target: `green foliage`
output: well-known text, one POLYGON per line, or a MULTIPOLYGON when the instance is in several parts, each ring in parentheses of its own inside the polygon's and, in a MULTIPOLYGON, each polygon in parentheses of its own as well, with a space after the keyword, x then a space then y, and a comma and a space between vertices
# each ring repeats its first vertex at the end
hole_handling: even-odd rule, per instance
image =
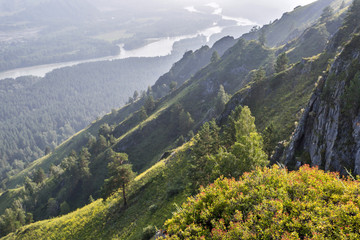
POLYGON ((154 236, 156 232, 156 228, 154 226, 150 225, 146 227, 143 230, 143 234, 141 239, 144 240, 149 240, 154 236))
POLYGON ((347 43, 350 35, 351 36, 358 31, 358 25, 360 18, 360 1, 358 0, 354 0, 350 6, 346 14, 342 27, 335 36, 333 41, 335 42, 335 46, 339 47, 347 43))
POLYGON ((255 82, 263 80, 266 76, 266 72, 262 66, 260 68, 254 71, 252 76, 251 81, 255 82))
MULTIPOLYGON (((199 72, 176 91, 158 102, 148 117, 145 109, 146 117, 141 118, 139 126, 139 114, 135 114, 124 121, 120 120, 107 116, 105 120, 100 120, 102 123, 111 119, 108 124, 112 126, 117 125, 120 130, 116 140, 109 140, 103 136, 98 138, 100 148, 96 151, 89 147, 91 162, 89 167, 99 172, 93 181, 102 183, 105 170, 104 161, 108 160, 103 152, 114 142, 114 149, 126 149, 130 160, 137 169, 144 170, 160 158, 164 151, 174 146, 174 140, 179 139, 187 134, 189 127, 183 127, 184 134, 178 131, 180 124, 192 119, 191 129, 214 116, 212 111, 218 100, 222 103, 226 92, 221 90, 220 84, 224 84, 231 94, 245 84, 242 78, 250 73, 246 69, 258 69, 260 64, 265 63, 272 50, 265 48, 260 48, 257 42, 245 43, 240 42, 229 52, 227 56, 216 64, 206 68, 199 72), (181 106, 172 119, 171 107, 180 102, 181 106), (125 125, 123 123, 133 121, 133 125, 125 125), (180 114, 185 121, 178 121, 180 114)), ((140 239, 142 228, 150 224, 160 227, 165 216, 159 213, 169 214, 171 210, 171 202, 174 198, 179 201, 185 197, 184 193, 192 183, 188 182, 191 175, 198 165, 200 170, 209 171, 209 178, 202 181, 206 184, 217 175, 238 176, 245 170, 240 163, 251 162, 249 168, 253 168, 252 161, 255 156, 260 156, 261 161, 264 154, 258 150, 261 145, 261 139, 258 134, 252 134, 256 128, 245 137, 235 131, 244 131, 241 127, 236 125, 237 119, 235 119, 233 125, 233 135, 227 134, 231 137, 231 141, 221 137, 218 129, 210 133, 212 139, 219 139, 213 145, 208 147, 212 153, 208 154, 203 152, 200 156, 207 166, 203 167, 200 162, 188 166, 188 162, 194 163, 195 156, 181 158, 176 168, 172 169, 171 174, 165 173, 154 183, 148 182, 148 186, 139 183, 142 188, 134 195, 132 187, 127 188, 129 196, 129 205, 127 209, 110 209, 110 215, 106 211, 100 216, 87 216, 81 224, 75 224, 75 219, 70 219, 72 224, 77 226, 76 231, 69 233, 71 229, 60 234, 62 238, 81 238, 93 231, 102 236, 124 239, 131 235, 133 239, 140 239), (93 224, 88 222, 92 217, 97 219, 96 225, 106 227, 96 230, 93 224), (155 204, 159 207, 150 214, 148 206, 155 204), (118 225, 125 227, 118 231, 118 236, 114 232, 118 225), (224 146, 220 146, 224 142, 228 143, 224 146), (245 154, 249 154, 249 158, 244 157, 245 154), (153 222, 160 222, 159 226, 153 222), (160 181, 166 181, 165 185, 160 181), (137 202, 141 202, 143 206, 137 202)), ((294 99, 290 107, 282 107, 275 101, 269 101, 268 105, 273 107, 263 111, 264 104, 260 103, 254 110, 262 111, 270 117, 259 118, 262 122, 274 116, 274 109, 285 109, 287 116, 299 108, 292 105, 298 99, 294 99)), ((307 91, 311 92, 312 87, 303 88, 303 81, 291 81, 296 78, 286 76, 292 88, 280 91, 283 97, 292 97, 294 88, 307 98, 307 91)), ((81 182, 86 179, 80 179, 77 187, 70 186, 61 192, 76 192, 88 186, 81 182)), ((105 207, 114 206, 112 199, 118 198, 116 204, 123 200, 115 194, 103 203, 105 207)), ((68 163, 73 164, 77 162, 81 154, 79 152, 79 157, 70 157, 68 163)), ((265 88, 268 95, 276 93, 277 89, 265 88)), ((84 198, 86 202, 89 194, 99 190, 93 187, 84 198)), ((135 103, 141 106, 146 98, 143 98, 135 103)), ((264 165, 265 161, 258 163, 255 160, 254 165, 264 165)), ((168 93, 169 81, 165 83, 165 88, 168 93)), ((66 199, 56 198, 59 204, 66 199)), ((96 208, 105 209, 95 202, 96 208)), ((59 231, 44 223, 48 227, 59 233, 59 231)), ((264 99, 260 93, 257 99, 264 99)), ((95 136, 97 129, 91 132, 95 136)), ((217 129, 216 123, 212 128, 217 129)), ((145 91, 140 95, 145 96, 145 91)), ((122 114, 117 114, 120 119, 122 114)), ((66 218, 61 218, 61 223, 66 218)), ((251 123, 249 129, 253 129, 251 123)), ((281 124, 280 120, 275 123, 281 124)), ((49 186, 49 189, 56 189, 49 186)), ((153 94, 157 94, 155 89, 153 94)), ((32 234, 30 230, 28 234, 32 234)))
MULTIPOLYGON (((226 177, 239 177, 245 172, 253 170, 257 167, 262 166, 266 166, 268 163, 266 153, 262 150, 263 146, 262 137, 257 133, 255 125, 255 119, 251 115, 250 109, 246 106, 241 109, 240 115, 231 124, 235 129, 235 141, 228 151, 224 148, 221 148, 216 155, 210 156, 209 160, 214 164, 212 171, 213 175, 213 179, 220 177, 222 175, 226 177)), ((237 110, 235 110, 232 115, 236 115, 237 110)))
POLYGON ((190 113, 183 110, 182 110, 179 115, 179 129, 181 133, 186 133, 190 130, 191 130, 194 124, 194 120, 192 118, 190 113))
POLYGON ((264 150, 268 156, 269 157, 271 156, 274 149, 275 149, 276 145, 279 140, 279 138, 277 130, 272 122, 270 125, 266 127, 262 133, 263 142, 264 146, 264 150))
POLYGON ((146 101, 145 99, 144 107, 147 113, 148 114, 152 112, 155 108, 155 103, 154 99, 152 95, 148 95, 150 96, 147 96, 146 101))
POLYGON ((274 165, 272 169, 265 168, 256 170, 241 177, 239 181, 232 179, 221 178, 203 190, 196 196, 191 198, 165 223, 168 234, 167 239, 308 239, 355 239, 359 238, 360 208, 358 197, 359 181, 344 179, 340 180, 338 175, 334 173, 325 173, 321 170, 304 166, 298 171, 289 172, 274 165))
POLYGON ((70 212, 70 208, 69 204, 65 201, 61 203, 60 206, 60 214, 62 215, 66 214, 70 212))
POLYGON ((227 103, 230 98, 230 95, 227 94, 223 86, 224 85, 220 85, 216 101, 215 109, 217 114, 221 114, 224 111, 226 103, 227 103))
POLYGON ((19 212, 15 210, 15 211, 11 209, 6 209, 4 214, 0 217, 0 230, 1 236, 3 236, 9 233, 14 231, 20 227, 25 224, 23 212, 21 211, 19 212))
POLYGON ((275 66, 275 70, 278 74, 279 73, 287 69, 288 65, 287 65, 289 61, 286 53, 285 52, 281 54, 277 57, 277 58, 275 66))
POLYGON ((91 154, 89 153, 88 149, 84 147, 81 151, 77 162, 77 170, 76 174, 80 177, 78 178, 87 178, 91 175, 89 166, 91 154))
POLYGON ((140 110, 139 115, 140 121, 141 121, 145 120, 148 116, 146 111, 143 105, 140 110))
POLYGON ((219 61, 220 59, 220 58, 217 51, 214 51, 212 54, 211 59, 211 63, 215 63, 219 61))
POLYGON ((49 198, 47 203, 47 207, 46 211, 48 216, 51 217, 57 216, 60 209, 59 210, 59 205, 56 199, 52 198, 49 198))
MULTIPOLYGON (((90 63, 86 63, 79 65, 55 70, 42 78, 30 76, 13 79, 0 80, 0 116, 0 162, 1 166, 0 177, 1 182, 7 175, 11 176, 23 169, 26 165, 43 156, 47 146, 53 149, 77 132, 83 129, 101 114, 108 112, 112 109, 124 105, 127 99, 137 89, 144 89, 151 84, 165 71, 171 66, 174 57, 128 59, 90 63)), ((136 108, 136 106, 128 106, 127 110, 136 108)), ((0 52, 4 49, 0 47, 0 52)))
POLYGON ((106 123, 105 123, 101 125, 98 132, 99 137, 101 135, 108 139, 111 136, 109 136, 112 131, 111 127, 106 123))
POLYGON ((138 99, 139 95, 138 91, 136 89, 133 94, 133 100, 136 101, 138 99))
POLYGON ((177 85, 177 82, 173 81, 172 81, 169 86, 171 92, 175 90, 177 85))
POLYGON ((132 165, 127 163, 128 159, 127 154, 123 153, 117 153, 110 149, 108 155, 110 161, 108 165, 108 169, 110 177, 106 179, 103 187, 103 198, 106 200, 109 196, 120 188, 122 189, 123 193, 124 206, 128 205, 127 204, 126 193, 126 188, 128 184, 132 181, 136 174, 132 170, 132 165))
POLYGON ((190 175, 194 184, 194 188, 197 188, 202 185, 206 185, 210 182, 211 178, 212 172, 211 164, 209 164, 208 157, 213 154, 217 152, 220 146, 220 129, 216 123, 214 119, 212 121, 204 123, 203 125, 196 135, 194 140, 195 142, 192 148, 192 157, 190 175))
POLYGON ((40 184, 41 183, 45 180, 46 176, 44 170, 41 168, 40 168, 37 170, 36 171, 33 176, 33 180, 36 184, 40 184))
POLYGON ((261 46, 265 46, 266 40, 265 30, 266 29, 262 28, 261 29, 259 32, 258 40, 261 45, 261 46))
MULTIPOLYGON (((344 22, 344 26, 350 31, 354 31, 358 26, 360 13, 360 0, 354 0, 351 5, 347 13, 347 15, 344 22)), ((353 32, 348 32, 351 33, 353 32)))
POLYGON ((251 115, 250 108, 246 107, 239 107, 233 111, 229 119, 223 135, 220 136, 220 130, 214 121, 204 124, 195 138, 195 142, 192 149, 191 174, 193 183, 195 187, 208 184, 220 176, 233 177, 240 177, 244 172, 253 170, 259 166, 266 166, 268 163, 266 153, 262 150, 263 145, 261 136, 257 133, 255 125, 255 119, 251 115), (222 142, 226 144, 223 146, 219 145, 222 142))
POLYGON ((26 213, 24 205, 22 201, 18 199, 13 202, 12 201, 12 206, 11 208, 7 208, 4 213, 0 217, 0 237, 3 236, 7 235, 7 234, 16 230, 22 226, 29 224, 33 222, 32 215, 31 213, 26 213))
POLYGON ((326 6, 328 7, 324 8, 322 13, 320 19, 321 22, 325 22, 327 20, 334 14, 334 9, 330 6, 326 6))
POLYGON ((350 84, 345 88, 344 97, 343 97, 345 101, 345 112, 347 112, 351 114, 357 114, 358 111, 360 106, 360 72, 358 72, 350 82, 350 84))

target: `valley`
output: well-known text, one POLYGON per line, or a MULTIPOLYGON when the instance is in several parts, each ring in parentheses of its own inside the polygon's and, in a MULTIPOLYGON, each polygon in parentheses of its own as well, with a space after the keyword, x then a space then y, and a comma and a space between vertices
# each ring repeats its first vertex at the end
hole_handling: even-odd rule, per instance
MULTIPOLYGON (((154 18, 180 11, 177 5, 172 12, 162 11, 160 2, 137 2, 156 9, 153 13, 142 8, 141 18, 129 20, 133 33, 106 31, 95 35, 121 47, 120 53, 113 59, 93 58, 97 60, 52 70, 41 77, 25 76, 0 81, 0 99, 3 105, 0 109, 0 161, 2 174, 0 200, 0 235, 5 239, 216 239, 359 239, 359 183, 360 49, 360 0, 318 0, 283 13, 281 17, 261 26, 250 26, 263 18, 230 17, 227 0, 221 5, 207 2, 196 5, 184 0, 181 9, 184 24, 166 25, 163 29, 173 28, 166 37, 163 32, 150 36, 155 27, 165 23, 154 18), (199 17, 195 24, 186 29, 187 21, 194 21, 195 16, 199 17), (234 37, 223 35, 229 32, 238 32, 234 37), (128 40, 113 40, 115 36, 122 36, 128 40)), ((100 1, 90 0, 100 10, 112 13, 124 6, 136 10, 134 4, 109 1, 108 8, 100 8, 100 1)))

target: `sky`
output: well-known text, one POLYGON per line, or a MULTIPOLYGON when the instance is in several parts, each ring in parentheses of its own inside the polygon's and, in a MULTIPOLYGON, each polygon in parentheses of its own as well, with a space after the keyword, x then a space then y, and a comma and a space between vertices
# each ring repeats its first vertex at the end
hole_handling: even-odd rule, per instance
POLYGON ((268 23, 270 20, 274 20, 280 18, 284 12, 288 12, 292 10, 297 6, 304 5, 314 2, 316 0, 213 0, 220 5, 222 5, 224 14, 233 16, 234 15, 241 16, 262 24, 268 23))

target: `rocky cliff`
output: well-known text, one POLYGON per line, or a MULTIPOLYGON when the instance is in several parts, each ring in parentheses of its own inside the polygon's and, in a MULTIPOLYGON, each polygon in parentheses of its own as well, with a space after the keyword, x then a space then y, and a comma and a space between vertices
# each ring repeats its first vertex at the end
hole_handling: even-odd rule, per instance
POLYGON ((346 174, 347 170, 360 175, 360 115, 359 108, 360 96, 359 92, 360 52, 360 36, 356 35, 347 44, 342 51, 333 62, 329 71, 319 78, 318 86, 310 100, 288 147, 285 153, 285 164, 291 168, 307 163, 318 166, 326 170, 334 171, 338 171, 342 174, 346 174))

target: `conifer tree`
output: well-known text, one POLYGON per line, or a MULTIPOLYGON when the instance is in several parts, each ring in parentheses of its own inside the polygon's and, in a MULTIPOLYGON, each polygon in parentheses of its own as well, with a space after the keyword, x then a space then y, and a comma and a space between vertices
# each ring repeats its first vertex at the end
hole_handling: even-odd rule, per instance
POLYGON ((263 28, 259 31, 259 35, 258 40, 261 45, 261 46, 265 46, 266 41, 266 37, 264 28, 263 28))
POLYGON ((153 111, 155 107, 155 103, 154 99, 152 95, 149 95, 146 99, 144 105, 144 107, 146 111, 148 114, 152 112, 153 111))
POLYGON ((136 89, 133 94, 133 100, 136 101, 138 99, 139 95, 138 91, 136 89))
POLYGON ((126 153, 119 153, 115 152, 111 149, 107 154, 110 158, 110 161, 108 165, 108 169, 110 177, 106 179, 103 187, 103 195, 105 199, 115 192, 118 188, 122 189, 123 199, 125 208, 127 206, 126 189, 127 186, 132 180, 135 176, 135 174, 132 170, 132 165, 127 163, 128 157, 126 153))
POLYGON ((242 108, 238 108, 232 113, 231 127, 226 130, 230 131, 230 129, 236 133, 227 136, 235 139, 235 141, 228 151, 226 148, 220 148, 216 155, 210 156, 209 160, 213 163, 213 180, 222 175, 228 177, 238 177, 245 172, 253 170, 258 166, 266 166, 268 163, 266 154, 263 150, 263 144, 262 137, 257 132, 255 125, 255 118, 252 116, 249 108, 246 106, 242 108), (242 111, 239 113, 239 109, 242 111))
POLYGON ((278 73, 283 71, 287 69, 287 65, 289 61, 289 60, 286 53, 285 52, 281 54, 277 57, 275 68, 275 71, 278 73))
POLYGON ((214 119, 212 121, 204 123, 198 133, 195 137, 195 142, 192 148, 192 156, 190 164, 191 165, 190 172, 190 177, 194 184, 194 188, 198 188, 199 186, 208 184, 211 178, 212 169, 211 162, 209 162, 209 156, 216 153, 220 146, 220 138, 219 134, 220 130, 214 119))
POLYGON ((219 55, 218 55, 217 51, 215 51, 212 53, 211 62, 212 63, 214 63, 219 61, 220 59, 219 55))
POLYGON ((219 114, 223 112, 225 108, 225 104, 227 103, 230 98, 228 94, 226 93, 224 88, 223 85, 220 85, 219 87, 219 91, 216 99, 216 103, 215 107, 216 113, 218 113, 219 114))
POLYGON ((173 81, 169 84, 169 87, 171 92, 175 90, 177 85, 177 82, 173 81))
POLYGON ((260 68, 254 71, 252 76, 251 80, 255 82, 258 81, 259 81, 265 78, 266 74, 266 73, 263 67, 261 66, 260 68))
POLYGON ((38 168, 40 169, 37 169, 33 176, 33 181, 38 184, 42 183, 45 180, 46 176, 44 170, 42 168, 38 168))

